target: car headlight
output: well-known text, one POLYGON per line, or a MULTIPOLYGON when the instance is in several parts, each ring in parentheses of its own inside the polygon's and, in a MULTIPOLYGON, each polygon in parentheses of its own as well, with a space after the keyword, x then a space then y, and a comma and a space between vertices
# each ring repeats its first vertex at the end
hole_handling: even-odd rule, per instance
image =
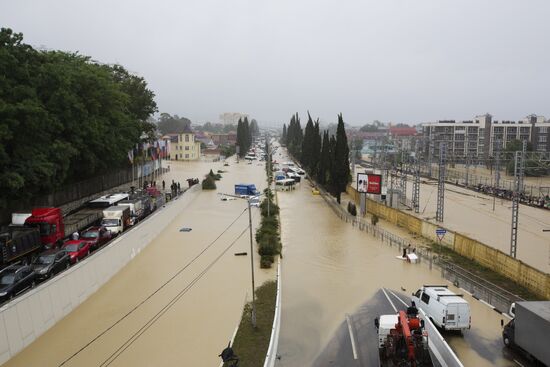
POLYGON ((39 274, 46 274, 48 270, 48 268, 43 268, 39 270, 38 273, 39 274))
POLYGON ((0 292, 0 297, 8 295, 7 294, 7 292, 0 292))

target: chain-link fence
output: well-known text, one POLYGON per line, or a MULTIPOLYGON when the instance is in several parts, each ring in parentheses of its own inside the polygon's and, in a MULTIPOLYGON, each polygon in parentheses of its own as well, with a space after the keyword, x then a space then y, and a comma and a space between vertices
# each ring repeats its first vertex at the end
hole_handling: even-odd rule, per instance
MULTIPOLYGON (((430 269, 435 265, 441 268, 441 277, 450 281, 456 286, 461 288, 472 294, 476 298, 482 300, 501 312, 507 313, 512 303, 523 299, 492 283, 470 272, 465 269, 447 261, 442 260, 432 252, 430 248, 418 248, 415 252, 421 262, 429 264, 430 269)), ((359 218, 348 213, 342 207, 336 200, 322 189, 319 188, 320 194, 339 218, 347 223, 351 223, 355 227, 371 235, 382 242, 397 249, 400 255, 404 248, 408 248, 410 243, 408 240, 376 226, 362 218, 359 218)))

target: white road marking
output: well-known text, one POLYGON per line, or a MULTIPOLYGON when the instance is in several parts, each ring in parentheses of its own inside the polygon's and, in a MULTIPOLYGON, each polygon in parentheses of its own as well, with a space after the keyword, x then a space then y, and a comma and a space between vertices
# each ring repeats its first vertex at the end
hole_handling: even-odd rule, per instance
POLYGON ((391 290, 387 290, 397 299, 406 307, 408 307, 408 304, 405 302, 391 290))
POLYGON ((350 336, 352 348, 353 356, 356 361, 357 359, 357 353, 356 348, 355 339, 352 328, 351 321, 349 314, 346 314, 346 319, 350 336))
POLYGON ((397 309, 386 292, 385 288, 382 288, 382 290, 384 294, 394 310, 394 312, 397 312, 397 309))

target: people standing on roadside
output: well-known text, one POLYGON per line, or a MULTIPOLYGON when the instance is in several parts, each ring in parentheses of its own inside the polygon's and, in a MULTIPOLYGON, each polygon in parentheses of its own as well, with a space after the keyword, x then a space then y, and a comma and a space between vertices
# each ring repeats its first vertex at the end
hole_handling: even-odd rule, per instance
POLYGON ((164 192, 165 189, 165 182, 163 179, 162 184, 162 188, 164 192))
POLYGON ((181 192, 181 187, 179 181, 177 184, 177 188, 178 196, 181 192))

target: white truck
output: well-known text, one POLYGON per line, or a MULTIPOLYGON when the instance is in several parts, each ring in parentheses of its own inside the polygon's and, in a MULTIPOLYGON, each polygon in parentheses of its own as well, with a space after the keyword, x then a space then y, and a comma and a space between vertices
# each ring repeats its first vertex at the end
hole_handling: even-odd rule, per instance
POLYGON ((424 285, 423 287, 412 294, 412 300, 418 308, 422 309, 435 325, 444 330, 457 330, 461 331, 470 328, 471 322, 470 308, 468 302, 464 299, 462 295, 458 295, 448 289, 448 285, 424 285))
POLYGON ((101 223, 104 226, 115 236, 123 232, 129 226, 130 220, 130 208, 127 206, 113 206, 108 208, 103 211, 103 219, 101 223))
POLYGON ((142 200, 138 199, 129 200, 131 199, 127 200, 123 200, 121 201, 116 205, 121 206, 125 206, 129 207, 130 211, 130 216, 129 225, 132 226, 138 223, 144 216, 144 212, 142 204, 142 200))

